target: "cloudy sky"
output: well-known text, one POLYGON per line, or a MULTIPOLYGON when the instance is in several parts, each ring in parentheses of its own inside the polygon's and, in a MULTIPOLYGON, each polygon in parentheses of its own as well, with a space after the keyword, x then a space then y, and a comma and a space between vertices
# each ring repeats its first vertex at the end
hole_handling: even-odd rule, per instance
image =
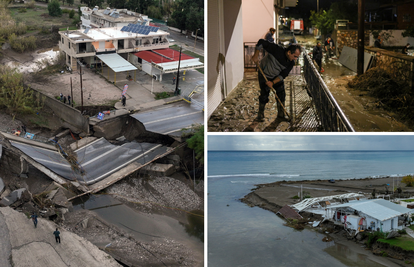
POLYGON ((414 150, 414 135, 325 135, 256 135, 209 135, 207 139, 208 141, 208 150, 414 150))

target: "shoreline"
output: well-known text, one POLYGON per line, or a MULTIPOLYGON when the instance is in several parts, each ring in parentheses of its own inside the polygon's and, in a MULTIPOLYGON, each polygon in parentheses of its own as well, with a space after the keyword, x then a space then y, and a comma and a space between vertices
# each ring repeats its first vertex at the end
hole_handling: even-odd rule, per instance
MULTIPOLYGON (((283 206, 298 203, 300 199, 293 199, 293 196, 297 196, 301 189, 302 184, 302 190, 307 193, 312 197, 318 197, 343 194, 352 192, 355 193, 362 192, 367 198, 372 196, 373 189, 378 193, 384 191, 387 184, 389 184, 388 188, 391 190, 394 178, 394 187, 404 176, 392 177, 387 176, 382 178, 374 178, 370 177, 358 179, 359 178, 343 180, 345 179, 335 180, 335 183, 331 183, 327 180, 280 181, 266 184, 256 184, 249 194, 239 200, 251 207, 255 206, 272 212, 276 214, 283 206)), ((370 249, 362 248, 363 242, 350 239, 341 229, 336 229, 333 227, 323 227, 313 228, 306 225, 307 230, 317 231, 324 234, 334 242, 343 245, 356 252, 367 256, 368 258, 385 266, 406 266, 404 260, 387 257, 376 256, 378 249, 370 249)), ((414 196, 414 189, 407 187, 403 183, 399 182, 399 185, 404 193, 414 196)), ((301 213, 310 221, 319 219, 322 216, 306 212, 301 213)))

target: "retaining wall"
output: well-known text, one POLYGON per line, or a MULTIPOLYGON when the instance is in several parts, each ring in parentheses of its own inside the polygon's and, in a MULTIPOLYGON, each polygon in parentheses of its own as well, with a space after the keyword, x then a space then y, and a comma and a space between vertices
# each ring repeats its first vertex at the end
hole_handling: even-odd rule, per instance
MULTIPOLYGON (((337 48, 338 56, 340 55, 344 46, 352 47, 353 48, 357 49, 357 43, 358 31, 356 30, 336 30, 332 35, 335 42, 337 48), (336 36, 336 38, 333 37, 336 36)), ((364 42, 364 46, 368 46, 369 44, 370 31, 369 30, 364 32, 365 37, 364 42)))
POLYGON ((86 133, 89 133, 89 119, 83 116, 80 111, 56 99, 46 95, 41 92, 37 90, 32 88, 37 94, 39 94, 44 101, 44 105, 52 109, 55 114, 60 118, 69 124, 86 133))
MULTIPOLYGON (((411 87, 411 89, 414 89, 414 57, 405 55, 399 52, 395 52, 383 49, 373 47, 369 46, 370 40, 371 30, 366 30, 365 33, 364 45, 365 47, 365 52, 372 54, 374 57, 374 66, 378 66, 383 69, 388 73, 394 78, 401 80, 402 79, 406 80, 411 87)), ((336 30, 335 33, 338 56, 340 55, 344 46, 351 47, 357 49, 357 42, 358 30, 336 30)))
POLYGON ((374 57, 374 65, 384 70, 388 73, 394 78, 399 80, 404 79, 410 85, 412 90, 414 89, 414 56, 408 56, 398 52, 395 52, 373 47, 365 47, 365 52, 372 54, 374 57))

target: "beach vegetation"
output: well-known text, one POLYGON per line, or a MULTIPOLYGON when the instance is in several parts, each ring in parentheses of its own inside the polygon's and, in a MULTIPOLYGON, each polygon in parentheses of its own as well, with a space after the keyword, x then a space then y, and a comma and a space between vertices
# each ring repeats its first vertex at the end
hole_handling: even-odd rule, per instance
POLYGON ((401 181, 401 182, 406 184, 407 187, 412 187, 414 182, 414 177, 411 175, 406 175, 408 176, 404 176, 401 181))
POLYGON ((397 247, 402 249, 406 251, 414 251, 414 242, 412 242, 412 238, 409 236, 403 235, 405 236, 395 237, 397 238, 387 239, 379 238, 377 241, 377 242, 387 244, 391 246, 392 247, 397 247))
POLYGON ((365 245, 369 248, 371 248, 374 243, 379 239, 384 239, 385 241, 386 234, 382 232, 374 232, 372 233, 366 233, 365 235, 367 236, 367 240, 365 241, 365 245))
POLYGON ((296 195, 291 198, 293 199, 300 199, 300 197, 296 195))
POLYGON ((398 230, 398 234, 403 235, 403 234, 407 234, 406 230, 404 229, 400 230, 398 230))

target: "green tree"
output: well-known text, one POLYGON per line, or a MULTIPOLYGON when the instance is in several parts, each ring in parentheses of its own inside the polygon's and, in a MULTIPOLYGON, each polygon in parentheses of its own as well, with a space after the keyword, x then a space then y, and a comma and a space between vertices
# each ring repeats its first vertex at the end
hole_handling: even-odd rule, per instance
POLYGON ((75 11, 72 9, 69 13, 69 18, 73 18, 75 14, 75 11))
POLYGON ((74 0, 67 0, 65 1, 69 4, 68 5, 72 6, 74 4, 74 0))
POLYGON ((101 9, 103 2, 104 4, 104 0, 81 0, 81 3, 83 3, 87 5, 88 7, 92 7, 92 8, 96 6, 99 6, 101 9))
POLYGON ((327 10, 329 11, 322 10, 318 12, 312 11, 311 12, 310 20, 312 24, 313 25, 314 25, 320 30, 322 35, 326 35, 334 30, 335 18, 331 9, 327 10))
POLYGON ((156 6, 152 5, 153 6, 149 6, 147 11, 147 15, 152 18, 158 19, 162 19, 161 9, 156 6))
POLYGON ((405 37, 414 37, 414 24, 413 24, 409 26, 406 30, 402 32, 402 36, 405 37))
POLYGON ((61 10, 59 2, 56 0, 51 0, 53 1, 49 3, 48 6, 49 15, 52 16, 61 16, 62 14, 62 10, 61 10))
POLYGON ((18 113, 21 114, 25 114, 34 113, 42 109, 41 101, 37 102, 33 96, 33 92, 30 88, 25 88, 23 84, 23 75, 15 70, 5 66, 0 66, 0 107, 6 108, 6 111, 14 116, 18 113))
POLYGON ((125 8, 126 6, 126 0, 108 0, 106 1, 109 7, 113 8, 122 9, 120 8, 125 8))
POLYGON ((321 10, 318 12, 311 10, 311 14, 310 19, 311 23, 317 27, 321 31, 322 35, 325 35, 332 32, 334 29, 335 24, 337 19, 345 19, 350 21, 356 23, 358 18, 357 16, 357 12, 354 11, 358 8, 357 4, 353 4, 345 2, 336 2, 331 5, 329 10, 321 10))
POLYGON ((401 182, 406 184, 407 187, 409 187, 413 186, 414 178, 413 176, 409 175, 405 176, 404 176, 401 181, 401 182))
POLYGON ((204 162, 204 125, 202 125, 196 131, 193 136, 188 139, 187 140, 188 147, 194 150, 196 155, 196 157, 202 165, 204 162))
POLYGON ((173 13, 171 15, 171 19, 169 24, 182 30, 196 31, 200 27, 200 33, 204 32, 204 1, 196 0, 197 1, 191 0, 179 0, 177 4, 175 5, 173 13))
POLYGON ((140 4, 140 0, 127 0, 126 5, 126 7, 128 10, 136 12, 141 13, 140 4))

